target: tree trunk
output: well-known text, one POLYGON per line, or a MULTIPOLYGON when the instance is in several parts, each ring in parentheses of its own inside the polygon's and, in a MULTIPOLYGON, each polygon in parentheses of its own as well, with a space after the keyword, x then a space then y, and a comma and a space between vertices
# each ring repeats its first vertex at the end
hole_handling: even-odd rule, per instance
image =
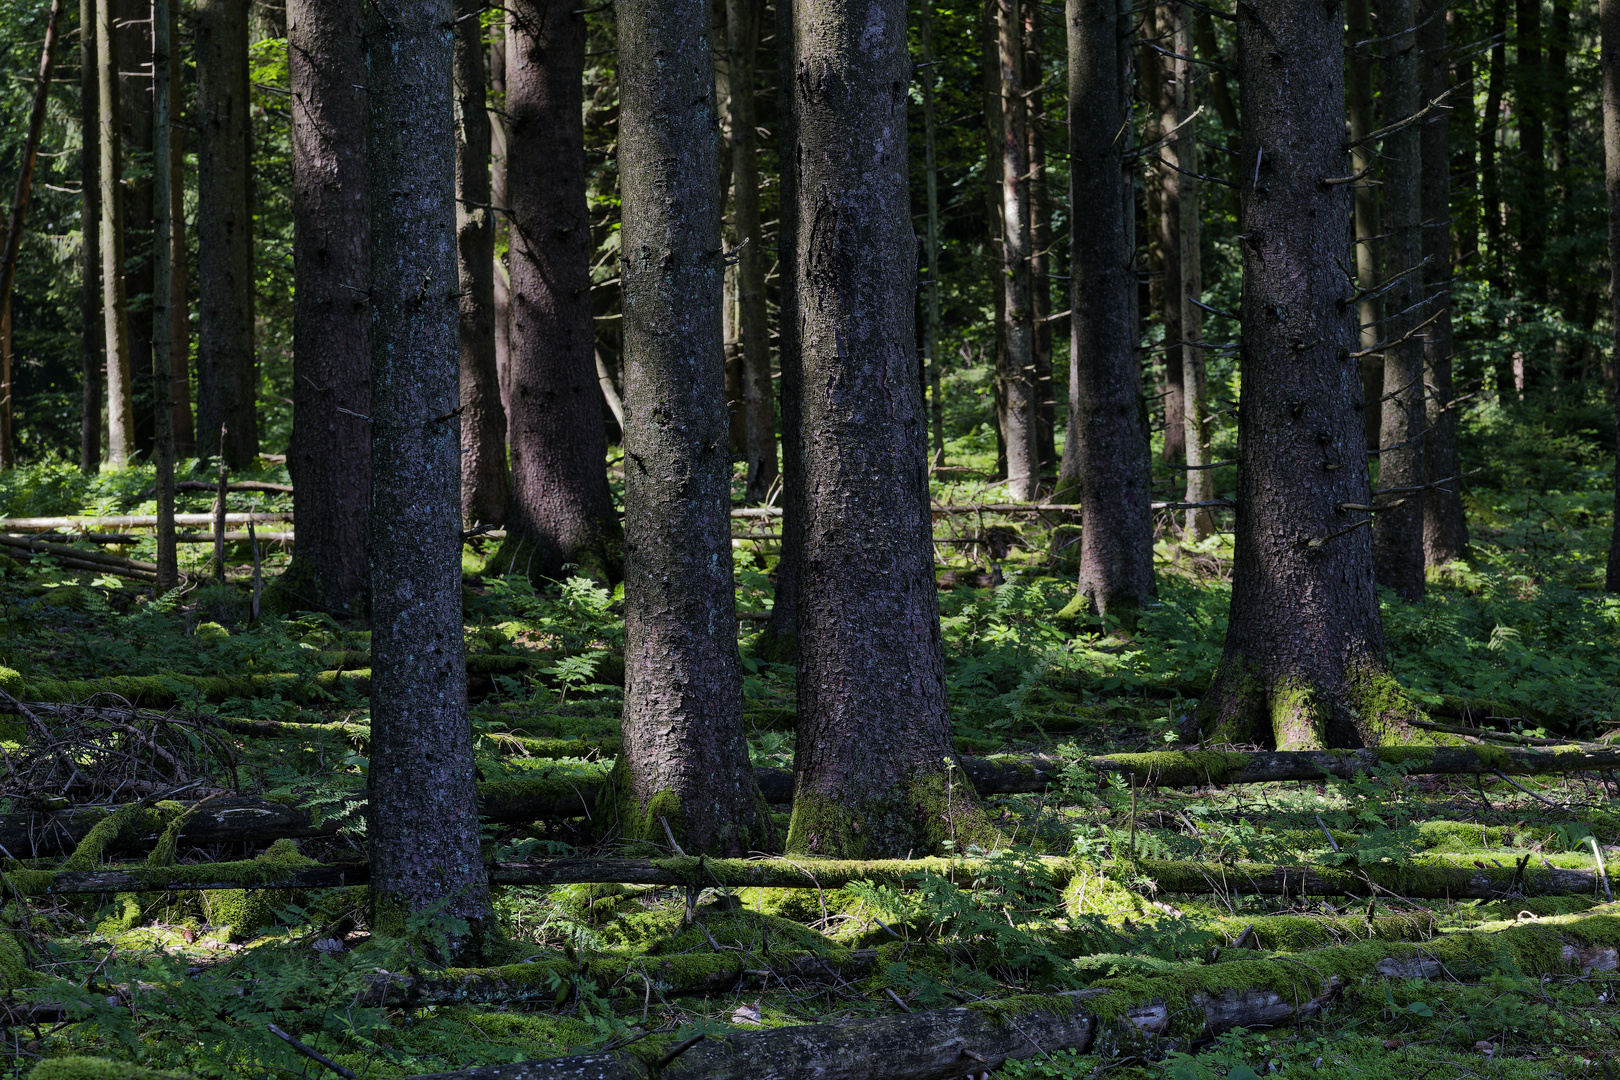
POLYGON ((173 54, 170 66, 169 94, 170 108, 170 194, 169 217, 171 228, 169 235, 170 253, 169 303, 173 314, 171 318, 169 370, 170 374, 171 429, 175 445, 176 460, 194 457, 197 451, 191 400, 191 361, 188 280, 189 265, 185 221, 185 195, 186 133, 190 126, 184 119, 185 84, 178 11, 173 11, 171 21, 171 47, 173 54))
MULTIPOLYGON (((1620 0, 1600 0, 1602 96, 1602 117, 1609 232, 1611 321, 1613 328, 1612 364, 1620 371, 1620 0)), ((1620 594, 1620 442, 1617 442, 1616 488, 1612 535, 1606 570, 1606 591, 1620 594)), ((1620 387, 1616 387, 1613 399, 1616 411, 1616 433, 1620 437, 1620 387)))
POLYGON ((924 418, 914 331, 916 254, 907 177, 907 87, 912 76, 905 0, 802 0, 794 9, 798 76, 792 84, 799 168, 797 183, 803 497, 803 546, 798 571, 799 666, 794 809, 787 842, 789 851, 855 856, 930 851, 947 839, 967 843, 984 830, 976 797, 951 785, 952 751, 932 551, 924 418))
POLYGON ((1113 615, 1127 625, 1153 594, 1150 467, 1136 346, 1138 341, 1134 237, 1134 194, 1125 156, 1130 139, 1130 55, 1117 39, 1121 20, 1120 0, 1069 0, 1069 130, 1071 169, 1071 324, 1069 413, 1062 471, 1075 487, 1083 507, 1079 592, 1070 612, 1088 607, 1101 616, 1113 615))
POLYGON ((933 69, 932 24, 932 0, 924 0, 921 6, 919 27, 923 66, 919 73, 922 90, 924 127, 924 156, 927 199, 924 245, 928 260, 927 290, 924 311, 923 356, 928 384, 932 460, 934 465, 944 465, 944 426, 940 363, 938 353, 941 321, 942 283, 939 255, 940 217, 939 213, 935 87, 938 76, 933 69))
POLYGON ((1008 491, 1013 501, 1031 501, 1037 497, 1040 477, 1038 446, 1038 400, 1034 364, 1034 336, 1031 264, 1034 252, 1031 227, 1028 146, 1028 102, 1025 95, 1022 3, 1030 0, 996 0, 999 73, 1002 228, 1002 288, 1004 293, 1005 363, 998 375, 1003 393, 1001 429, 1006 442, 1008 491))
MULTIPOLYGON (((1438 567, 1468 557, 1467 526, 1461 500, 1455 410, 1453 406, 1453 343, 1450 281, 1455 267, 1452 257, 1450 131, 1449 113, 1442 112, 1421 126, 1421 209, 1426 307, 1439 316, 1423 337, 1423 382, 1425 386, 1424 483, 1434 486, 1423 492, 1423 543, 1425 564, 1438 567)), ((1426 101, 1438 98, 1452 85, 1443 0, 1423 0, 1416 16, 1422 27, 1418 35, 1422 96, 1426 101)))
POLYGON ((740 250, 736 267, 746 429, 746 502, 763 502, 778 478, 775 412, 772 385, 765 280, 767 267, 761 218, 755 99, 755 60, 760 34, 761 0, 728 0, 726 7, 730 105, 734 225, 740 250))
MULTIPOLYGON (((1502 216, 1500 158, 1497 144, 1501 124, 1506 75, 1506 0, 1491 0, 1488 38, 1492 42, 1487 73, 1486 101, 1479 131, 1479 165, 1481 181, 1481 216, 1488 250, 1487 275, 1493 290, 1500 294, 1504 288, 1504 253, 1502 241, 1502 216)), ((1511 389, 1511 381, 1505 387, 1498 379, 1498 395, 1511 389)))
MULTIPOLYGON (((1224 65, 1209 70, 1208 74, 1211 99, 1223 126, 1236 134, 1241 124, 1231 94, 1227 72, 1224 65)), ((1219 61, 1223 59, 1214 32, 1212 16, 1207 12, 1200 12, 1193 20, 1192 33, 1197 52, 1206 60, 1219 61)))
POLYGON ((0 254, 0 318, 4 323, 4 348, 0 355, 0 471, 16 465, 12 426, 11 316, 10 304, 33 173, 44 123, 47 98, 57 46, 62 0, 52 0, 47 19, 41 62, 14 194, 8 217, 3 250, 0 254))
POLYGON ((96 31, 98 0, 80 0, 81 180, 81 418, 80 469, 89 475, 98 472, 101 459, 101 418, 105 341, 101 315, 100 254, 100 173, 98 43, 96 31))
MULTIPOLYGON (((1352 141, 1363 139, 1378 127, 1374 102, 1375 70, 1370 45, 1357 44, 1373 40, 1370 0, 1346 0, 1346 26, 1349 52, 1346 75, 1349 131, 1352 141)), ((1372 294, 1379 281, 1383 239, 1377 188, 1370 180, 1377 162, 1376 147, 1367 143, 1352 148, 1351 173, 1368 170, 1367 179, 1355 185, 1353 198, 1356 279, 1359 292, 1372 294)), ((1371 452, 1379 449, 1382 413, 1375 403, 1383 396, 1383 356, 1375 351, 1360 357, 1367 448, 1371 452)), ((1359 302, 1360 344, 1357 351, 1371 350, 1380 339, 1380 297, 1369 295, 1359 302)))
POLYGON ((509 337, 511 379, 508 420, 513 485, 508 512, 508 538, 489 564, 492 570, 541 580, 567 577, 570 563, 582 574, 607 580, 620 574, 622 538, 607 484, 605 418, 595 366, 589 271, 592 241, 586 194, 582 91, 586 24, 572 0, 517 0, 509 7, 507 31, 508 197, 511 214, 509 337))
POLYGON ((250 119, 247 5, 239 0, 197 0, 195 7, 196 115, 198 166, 198 254, 199 314, 197 427, 199 455, 220 455, 233 470, 255 465, 259 447, 256 410, 257 366, 254 345, 253 225, 250 198, 250 162, 247 155, 250 119), (222 427, 228 432, 224 446, 219 445, 222 427))
POLYGON ((124 467, 134 452, 135 429, 131 378, 131 363, 124 264, 124 229, 117 43, 114 28, 113 0, 97 0, 96 15, 97 68, 99 103, 100 237, 104 346, 107 359, 108 462, 116 468, 124 467))
MULTIPOLYGON (((1545 86, 1546 72, 1542 53, 1541 0, 1515 0, 1515 42, 1514 89, 1518 118, 1519 150, 1519 181, 1516 200, 1519 212, 1519 247, 1515 278, 1519 293, 1535 303, 1547 299, 1545 265, 1548 221, 1546 163, 1545 86)), ((1527 381, 1533 384, 1541 372, 1532 367, 1527 381)))
POLYGON ((505 525, 509 494, 505 414, 502 407, 494 340, 494 260, 495 242, 490 170, 491 130, 488 112, 481 0, 456 0, 457 18, 455 33, 457 162, 457 237, 461 311, 460 362, 462 513, 466 525, 505 525))
POLYGON ((154 193, 149 163, 153 147, 153 108, 150 71, 152 52, 150 0, 114 0, 116 48, 120 86, 118 94, 122 155, 127 167, 122 183, 124 263, 126 316, 130 344, 131 394, 133 409, 133 452, 148 459, 154 449, 153 322, 154 290, 154 193))
MULTIPOLYGON (((507 31, 504 18, 497 24, 488 57, 489 92, 492 103, 490 111, 492 173, 491 184, 491 203, 495 210, 495 262, 493 278, 494 329, 495 357, 503 417, 510 417, 510 323, 509 254, 512 248, 508 193, 508 127, 506 109, 507 31)), ((504 429, 506 442, 510 447, 510 422, 504 429)), ((510 472, 508 474, 509 498, 510 494, 510 472)))
POLYGON ((156 530, 156 591, 160 596, 179 586, 174 517, 175 488, 174 483, 175 449, 170 361, 173 354, 174 328, 185 312, 174 308, 174 226, 172 112, 173 71, 177 57, 173 44, 173 28, 178 8, 177 0, 151 0, 152 55, 153 177, 152 203, 154 208, 153 249, 153 376, 154 464, 158 524, 156 530))
MULTIPOLYGON (((1185 343, 1180 347, 1185 461, 1187 465, 1185 500, 1190 503, 1203 503, 1214 499, 1214 480, 1207 409, 1206 367, 1203 340, 1201 255, 1201 206, 1198 174, 1200 170, 1197 136, 1201 126, 1195 118, 1197 67, 1192 61, 1193 49, 1188 20, 1193 13, 1174 1, 1166 9, 1176 28, 1171 49, 1180 57, 1175 64, 1176 123, 1182 126, 1174 147, 1179 189, 1178 265, 1180 270, 1179 333, 1185 343)), ((1208 508, 1196 507, 1186 510, 1185 530, 1190 539, 1201 540, 1214 533, 1214 517, 1208 508)))
POLYGON ((453 110, 452 0, 394 0, 387 16, 367 25, 368 170, 374 189, 389 196, 370 200, 372 401, 371 592, 373 612, 369 831, 373 929, 384 934, 404 934, 409 916, 436 909, 468 923, 465 932, 447 934, 451 960, 476 963, 495 930, 480 850, 471 731, 467 716, 461 581, 457 342, 459 323, 453 110))
POLYGON ((1222 661, 1198 712, 1204 732, 1234 743, 1272 743, 1282 750, 1375 743, 1405 704, 1386 669, 1366 514, 1341 507, 1370 503, 1364 431, 1354 406, 1360 398, 1360 372, 1350 355, 1356 318, 1341 270, 1350 200, 1346 185, 1323 186, 1322 179, 1344 176, 1344 36, 1337 10, 1285 0, 1254 0, 1238 7, 1239 77, 1245 126, 1239 170, 1244 229, 1238 484, 1232 605, 1222 661))
MULTIPOLYGON (((1023 6, 1024 81, 1027 103, 1027 150, 1032 252, 1030 265, 1033 335, 1033 377, 1036 406, 1036 455, 1041 479, 1057 472, 1058 460, 1055 444, 1055 418, 1053 376, 1053 336, 1051 302, 1052 209, 1048 189, 1046 158, 1044 70, 1039 4, 1027 1, 1023 6)), ((933 375, 937 396, 937 371, 933 375)))
POLYGON ((1007 366, 1007 342, 1005 270, 1002 248, 1004 240, 1002 175, 1005 167, 1002 151, 1003 121, 996 8, 999 0, 985 0, 979 20, 981 77, 983 93, 985 134, 984 193, 988 243, 985 249, 985 271, 993 308, 993 344, 987 344, 984 350, 992 365, 994 402, 992 416, 997 438, 997 453, 994 476, 998 480, 1008 479, 1003 375, 1007 366))
MULTIPOLYGON (((1424 342, 1412 334, 1423 318, 1424 279, 1421 186, 1420 125, 1414 124, 1383 137, 1380 144, 1384 240, 1381 282, 1388 317, 1375 330, 1385 342, 1378 475, 1379 488, 1387 493, 1372 523, 1375 574, 1379 583, 1411 603, 1422 599, 1425 589, 1423 542, 1424 431, 1425 427, 1424 342)), ((1383 47, 1382 92, 1386 125, 1416 114, 1423 102, 1418 65, 1414 0, 1379 0, 1379 29, 1387 39, 1383 47)))
POLYGON ((1478 136, 1475 94, 1475 58, 1471 34, 1475 23, 1465 19, 1463 13, 1453 10, 1446 13, 1449 37, 1454 41, 1470 43, 1468 48, 1454 53, 1451 83, 1459 88, 1449 101, 1455 103, 1454 126, 1463 134, 1450 145, 1450 166, 1457 185, 1456 202, 1462 212, 1453 218, 1453 231, 1456 254, 1455 269, 1478 273, 1480 214, 1478 196, 1479 180, 1476 157, 1478 136))
MULTIPOLYGON (((1186 461, 1183 332, 1184 283, 1181 262, 1181 189, 1184 177, 1176 171, 1181 137, 1170 135, 1180 121, 1179 68, 1174 58, 1153 52, 1144 67, 1145 85, 1153 92, 1148 106, 1157 112, 1158 124, 1152 138, 1170 140, 1152 154, 1153 169, 1145 180, 1158 194, 1157 238, 1162 274, 1154 291, 1163 328, 1164 399, 1163 459, 1168 462, 1186 461)), ((1174 3, 1158 7, 1155 36, 1172 45, 1180 36, 1185 9, 1174 3)))
POLYGON ((696 852, 740 855, 771 835, 770 820, 753 781, 741 713, 741 674, 736 645, 729 509, 730 478, 721 327, 722 259, 714 73, 709 6, 665 0, 621 0, 617 6, 621 97, 620 143, 625 329, 625 550, 626 687, 621 758, 616 773, 620 827, 628 836, 661 840, 666 824, 684 848, 696 852))
POLYGON ((288 0, 289 60, 293 102, 291 134, 295 290, 293 360, 294 421, 288 464, 293 479, 297 537, 290 566, 275 587, 295 607, 358 615, 368 608, 367 507, 371 485, 371 312, 367 298, 371 267, 367 230, 355 224, 369 220, 366 95, 354 89, 366 81, 363 0, 288 0))

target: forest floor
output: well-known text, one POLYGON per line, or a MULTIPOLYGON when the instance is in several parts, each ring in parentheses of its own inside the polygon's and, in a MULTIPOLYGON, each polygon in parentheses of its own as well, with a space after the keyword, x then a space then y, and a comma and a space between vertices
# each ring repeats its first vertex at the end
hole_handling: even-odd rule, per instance
MULTIPOLYGON (((1342 779, 1175 787, 1150 764, 1141 780, 1093 766, 1096 755, 1172 750, 1220 653, 1229 595, 1230 536, 1185 545, 1169 515, 1160 518, 1159 602, 1134 630, 1054 621, 1073 594, 1072 523, 1058 515, 973 514, 938 518, 942 608, 954 729, 963 755, 1044 755, 1045 790, 986 794, 1010 845, 901 867, 771 861, 815 887, 740 887, 724 865, 685 886, 604 881, 496 889, 507 953, 499 970, 442 972, 426 956, 366 935, 363 887, 186 891, 172 883, 283 884, 310 867, 363 860, 369 637, 362 624, 266 611, 252 619, 252 547, 232 542, 228 583, 207 584, 208 544, 185 545, 181 563, 201 584, 155 602, 144 582, 0 554, 0 688, 29 705, 29 715, 0 716, 0 828, 9 933, 0 933, 0 1069, 45 1076, 132 1075, 134 1063, 191 1077, 406 1076, 612 1048, 649 1067, 704 1034, 664 1072, 689 1076, 715 1049, 779 1028, 887 1017, 900 1027, 950 1010, 995 1018, 1002 1034, 963 1048, 957 1073, 1014 1077, 1250 1078, 1289 1075, 1421 1078, 1614 1077, 1620 1048, 1620 916, 1597 864, 1620 850, 1620 787, 1612 773, 1426 775, 1421 755, 1342 779), (1095 1024, 1082 1052, 1029 1035, 1049 993, 1077 990, 1095 1024), (122 1072, 72 1072, 65 1054, 116 1059, 122 1072), (47 789, 70 759, 82 771, 67 799, 47 789), (221 805, 279 821, 254 834, 221 805), (334 1061, 329 1068, 290 1044, 276 1028, 334 1061)), ((1581 739, 1589 750, 1620 726, 1620 599, 1598 592, 1612 487, 1599 454, 1529 435, 1496 446, 1489 471, 1467 493, 1475 560, 1433 572, 1425 602, 1383 604, 1393 671, 1439 722, 1472 727, 1482 748, 1581 739)), ((490 859, 521 867, 651 857, 640 880, 673 873, 668 851, 623 846, 600 818, 557 817, 600 781, 616 750, 624 630, 615 594, 581 578, 537 591, 520 579, 469 579, 466 601, 470 683, 490 859)), ((755 652, 776 541, 735 540, 749 747, 759 768, 792 766, 793 671, 755 652)), ((9 516, 151 512, 149 469, 100 476, 42 467, 0 476, 0 508, 9 516)), ((935 498, 961 504, 995 499, 984 438, 955 443, 935 498)), ((862 1074, 859 1024, 838 1075, 891 1076, 879 1058, 862 1074)), ((284 494, 233 494, 230 510, 289 510, 284 494)), ((268 581, 285 561, 284 544, 260 544, 260 575, 268 581)), ((150 538, 97 549, 150 559, 150 538)), ((250 479, 287 480, 273 465, 250 479)))

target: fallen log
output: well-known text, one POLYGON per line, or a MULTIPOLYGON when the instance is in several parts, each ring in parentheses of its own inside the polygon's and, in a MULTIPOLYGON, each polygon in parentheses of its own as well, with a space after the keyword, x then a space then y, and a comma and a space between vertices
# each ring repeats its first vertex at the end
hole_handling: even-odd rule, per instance
POLYGON ((157 564, 137 561, 95 550, 86 550, 18 535, 0 533, 0 545, 11 549, 55 556, 98 565, 138 570, 155 574, 157 564))
POLYGON ((1500 772, 1524 775, 1606 770, 1620 767, 1620 747, 1601 747, 1569 744, 1554 746, 1390 746, 1353 750, 1239 752, 1212 750, 1180 750, 1098 756, 1088 760, 1099 771, 1130 774, 1147 783, 1163 787, 1322 780, 1330 776, 1346 778, 1390 765, 1402 766, 1408 775, 1489 775, 1500 772))
MULTIPOLYGON (((156 528, 157 515, 119 515, 87 516, 0 518, 0 531, 34 531, 55 529, 86 530, 115 527, 120 528, 156 528)), ((226 525, 292 522, 293 518, 290 512, 237 512, 224 515, 226 525)), ((213 527, 216 515, 206 513, 175 514, 175 525, 213 527)))
POLYGON ((1497 899, 1510 896, 1547 896, 1595 894, 1600 886, 1598 873, 1557 867, 1470 867, 1431 862, 1400 864, 1377 863, 1364 866, 1281 866, 1184 861, 1138 860, 1136 864, 1115 863, 1115 869, 1152 881, 1159 892, 1198 894, 1217 892, 1301 897, 1368 896, 1427 899, 1497 899))

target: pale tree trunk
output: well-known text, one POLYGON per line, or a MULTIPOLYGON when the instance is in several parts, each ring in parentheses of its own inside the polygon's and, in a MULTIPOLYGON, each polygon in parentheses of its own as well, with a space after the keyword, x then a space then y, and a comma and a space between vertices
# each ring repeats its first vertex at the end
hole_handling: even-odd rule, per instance
POLYGON ((1023 20, 1020 0, 996 0, 999 69, 1002 232, 1002 287, 1004 295, 1004 366, 997 376, 1002 392, 1001 430, 1005 439, 1009 496, 1017 502, 1033 501, 1038 495, 1040 474, 1038 446, 1038 403, 1034 363, 1034 331, 1031 268, 1033 253, 1030 213, 1027 101, 1024 92, 1023 20))
POLYGON ((100 177, 100 236, 104 346, 107 359, 108 461, 114 468, 124 467, 134 452, 135 429, 131 377, 131 363, 123 253, 124 249, 122 170, 118 74, 113 0, 97 0, 96 24, 99 119, 98 126, 100 177))
POLYGON ((184 67, 179 32, 180 14, 171 1, 171 55, 169 86, 170 121, 169 234, 170 259, 169 300, 171 311, 169 368, 170 378, 171 428, 177 461, 196 455, 196 439, 192 413, 189 302, 187 283, 189 263, 185 228, 185 191, 186 132, 189 126, 183 119, 184 67))
POLYGON ((250 109, 248 66, 248 10, 243 0, 196 0, 195 47, 197 74, 195 119, 198 136, 198 247, 199 315, 197 428, 199 455, 219 455, 235 470, 255 464, 258 450, 256 403, 257 371, 254 342, 253 232, 249 157, 250 109), (225 445, 220 445, 222 427, 227 431, 225 445))
POLYGON ((389 196, 370 199, 372 392, 371 587, 373 619, 368 837, 373 932, 402 936, 410 917, 435 909, 468 923, 465 934, 448 934, 446 961, 476 964, 497 934, 480 849, 471 730, 468 720, 461 595, 460 479, 457 412, 459 323, 452 73, 452 0, 391 0, 384 14, 367 25, 368 172, 374 189, 389 196))
POLYGON ((460 361, 462 512, 466 525, 505 525, 509 494, 505 415, 501 403, 494 337, 494 212, 491 205, 491 132, 487 106, 485 48, 480 17, 482 0, 456 0, 455 58, 457 159, 456 163, 458 268, 461 294, 460 361))
MULTIPOLYGON (((504 18, 497 25, 488 57, 492 170, 491 183, 491 202, 495 210, 495 261, 493 277, 494 339, 497 374, 503 416, 510 417, 510 342, 509 335, 510 289, 509 255, 499 254, 503 250, 510 252, 511 231, 508 216, 508 126, 504 109, 506 98, 507 34, 504 18)), ((510 423, 504 428, 506 443, 510 445, 510 423)))
POLYGON ((291 91, 293 258, 296 282, 293 319, 294 416, 288 466, 293 479, 297 538, 289 568, 272 587, 272 594, 284 593, 290 607, 356 615, 368 609, 367 505, 371 488, 371 312, 366 298, 371 269, 367 222, 370 205, 366 152, 368 124, 365 85, 364 0, 289 0, 287 13, 291 91))
POLYGON ((174 517, 174 481, 175 447, 170 363, 175 323, 184 317, 184 310, 176 311, 173 305, 174 252, 172 111, 173 69, 176 57, 173 47, 173 27, 178 7, 176 0, 151 0, 152 30, 153 193, 154 220, 153 241, 154 266, 153 309, 154 461, 157 499, 156 558, 157 572, 156 591, 160 596, 179 585, 174 517))
MULTIPOLYGON (((1358 291, 1371 294, 1379 280, 1382 243, 1378 188, 1374 183, 1377 146, 1363 143, 1352 150, 1352 173, 1367 173, 1354 187, 1353 206, 1355 243, 1355 263, 1358 291)), ((1347 63, 1347 106, 1351 141, 1363 139, 1377 127, 1374 99, 1374 64, 1370 46, 1353 47, 1358 43, 1373 39, 1370 0, 1346 0, 1346 29, 1350 52, 1347 63)), ((1374 351, 1360 359, 1365 407, 1363 411, 1368 451, 1378 450, 1383 412, 1377 404, 1383 393, 1383 357, 1374 351)), ((1370 350, 1379 341, 1381 303, 1377 296, 1368 296, 1359 302, 1360 344, 1357 351, 1370 350)))
POLYGON ((100 468, 102 388, 105 337, 101 319, 100 240, 99 91, 96 0, 80 0, 81 180, 81 418, 80 469, 92 475, 100 468))
MULTIPOLYGON (((1156 293, 1164 330, 1164 399, 1163 459, 1168 462, 1186 461, 1185 433, 1186 427, 1183 339, 1184 282, 1181 261, 1181 191, 1184 178, 1176 170, 1180 141, 1179 135, 1153 153, 1154 168, 1145 180, 1156 188, 1158 198, 1157 243, 1162 273, 1156 293)), ((1180 121, 1179 64, 1172 58, 1154 52, 1145 54, 1145 82, 1152 91, 1151 105, 1159 112, 1155 139, 1167 138, 1180 121)), ((1185 13, 1180 4, 1168 4, 1156 8, 1155 36, 1168 45, 1180 38, 1185 13)))
POLYGON ((1007 367, 1006 289, 1004 285, 1003 220, 1004 207, 1002 185, 1004 161, 1001 149, 1003 130, 996 9, 998 0, 987 0, 980 17, 981 73, 983 93, 986 148, 984 192, 988 243, 986 248, 985 270, 993 307, 993 345, 985 346, 985 355, 993 357, 994 387, 994 421, 997 437, 996 479, 1007 479, 1007 447, 1005 430, 1005 389, 1002 376, 1007 367))
POLYGON ((1137 288, 1134 257, 1134 195, 1125 156, 1130 140, 1130 56, 1119 39, 1122 0, 1069 0, 1069 146, 1071 165, 1071 335, 1068 428, 1062 470, 1079 492, 1062 499, 1082 503, 1081 563, 1078 594, 1064 614, 1091 612, 1129 624, 1154 592, 1149 453, 1137 355, 1137 288))
MULTIPOLYGON (((1386 493, 1372 524, 1376 580, 1409 602, 1424 596, 1423 512, 1425 400, 1423 342, 1411 333, 1422 320, 1423 279, 1420 129, 1415 123, 1384 137, 1378 147, 1385 236, 1380 284, 1388 315, 1376 329, 1385 342, 1378 475, 1378 488, 1386 493)), ((1382 94, 1386 125, 1416 114, 1422 103, 1416 43, 1414 0, 1379 0, 1379 27, 1388 40, 1383 45, 1382 94)))
MULTIPOLYGON (((1602 114, 1605 167, 1605 182, 1608 202, 1611 306, 1613 328, 1612 365, 1620 371, 1620 0, 1600 0, 1601 38, 1602 114)), ((1620 443, 1617 444, 1616 488, 1613 527, 1607 565, 1605 589, 1612 593, 1620 593, 1620 443)), ((1620 436, 1620 386, 1614 394, 1616 413, 1616 432, 1620 436)))
MULTIPOLYGON (((1211 501, 1214 495, 1214 472, 1208 468, 1211 461, 1202 316, 1201 241, 1198 132, 1202 127, 1194 117, 1196 108, 1195 80, 1198 72, 1191 59, 1193 45, 1187 20, 1193 13, 1174 1, 1166 9, 1177 28, 1171 42, 1179 58, 1175 64, 1176 123, 1181 126, 1174 145, 1179 191, 1178 235, 1180 286, 1181 381, 1186 473, 1185 500, 1192 503, 1211 501)), ((1185 530, 1190 539, 1200 540, 1214 534, 1213 516, 1209 509, 1195 507, 1186 511, 1185 530)))
POLYGON ((788 851, 856 857, 931 852, 947 841, 984 843, 990 832, 968 784, 952 784, 952 750, 932 550, 924 414, 914 328, 917 249, 909 212, 907 90, 912 75, 905 0, 803 0, 793 6, 797 72, 791 86, 798 137, 797 222, 804 513, 798 601, 799 651, 795 791, 788 851))
POLYGON ((1046 174, 1045 101, 1039 4, 1027 1, 1023 8, 1024 66, 1027 104, 1027 134, 1032 253, 1030 265, 1032 299, 1031 314, 1033 322, 1033 375, 1036 399, 1036 455, 1042 478, 1057 472, 1058 461, 1055 445, 1055 416, 1053 376, 1053 335, 1051 315, 1051 283, 1052 211, 1046 174))
POLYGON ((620 0, 617 7, 621 104, 620 144, 623 251, 626 515, 624 743, 616 775, 620 829, 628 836, 658 840, 669 832, 689 853, 742 854, 771 838, 771 821, 753 778, 743 724, 730 538, 730 477, 720 312, 723 270, 710 9, 677 0, 620 0))
MULTIPOLYGON (((1450 124, 1448 112, 1441 112, 1421 127, 1421 214, 1423 222, 1424 287, 1430 310, 1439 316, 1424 334, 1425 427, 1423 460, 1425 483, 1433 486, 1423 492, 1423 545, 1426 565, 1441 566, 1468 557, 1467 526, 1461 501, 1455 409, 1453 405, 1453 343, 1450 281, 1454 271, 1451 245, 1450 124)), ((1437 98, 1451 86, 1450 59, 1442 0, 1423 0, 1416 15, 1422 28, 1418 33, 1422 94, 1425 101, 1437 98)))
POLYGON ((938 354, 941 317, 941 287, 939 252, 939 213, 935 95, 935 83, 938 77, 933 68, 932 32, 932 0, 921 0, 920 33, 923 67, 919 73, 924 109, 924 141, 927 206, 925 245, 928 259, 929 277, 926 284, 925 325, 923 340, 923 361, 926 365, 930 407, 929 425, 932 438, 932 460, 935 465, 944 465, 944 427, 940 364, 938 354))
POLYGON ((1411 731, 1401 724, 1406 703, 1387 671, 1365 512, 1371 497, 1364 432, 1354 406, 1360 395, 1360 367, 1351 359, 1356 317, 1342 269, 1351 204, 1347 185, 1322 183, 1347 174, 1344 125, 1344 38, 1338 10, 1286 0, 1248 0, 1238 7, 1238 67, 1244 126, 1238 172, 1244 230, 1238 484, 1232 604, 1222 660, 1198 713, 1205 737, 1237 743, 1274 743, 1280 750, 1362 745, 1411 731))

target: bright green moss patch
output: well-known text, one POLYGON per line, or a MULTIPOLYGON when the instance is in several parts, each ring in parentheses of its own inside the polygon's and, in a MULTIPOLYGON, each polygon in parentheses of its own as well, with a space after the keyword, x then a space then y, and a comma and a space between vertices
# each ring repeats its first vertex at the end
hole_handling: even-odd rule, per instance
POLYGON ((1167 751, 1107 755, 1109 761, 1148 783, 1171 787, 1183 787, 1223 783, 1250 763, 1252 755, 1242 752, 1227 752, 1211 750, 1167 751))
POLYGON ((185 1080, 180 1073, 155 1070, 126 1062, 94 1057, 69 1056, 48 1059, 38 1063, 28 1075, 29 1080, 185 1080))
MULTIPOLYGON (((293 891, 285 889, 249 889, 245 890, 206 890, 198 893, 210 925, 228 929, 229 939, 235 941, 248 940, 257 936, 261 930, 275 924, 277 914, 293 901, 293 891)), ((302 855, 295 840, 283 839, 275 842, 254 862, 281 873, 316 864, 314 860, 302 855)))

